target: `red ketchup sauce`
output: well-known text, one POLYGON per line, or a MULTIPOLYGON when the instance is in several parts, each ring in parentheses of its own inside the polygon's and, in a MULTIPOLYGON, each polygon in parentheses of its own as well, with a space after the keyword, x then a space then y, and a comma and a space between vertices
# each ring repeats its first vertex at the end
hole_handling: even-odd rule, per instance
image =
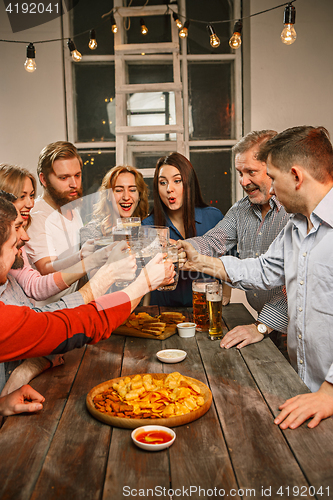
POLYGON ((169 433, 163 430, 154 430, 152 431, 145 431, 139 432, 135 435, 135 439, 140 442, 150 444, 159 444, 166 443, 172 440, 173 436, 169 433))

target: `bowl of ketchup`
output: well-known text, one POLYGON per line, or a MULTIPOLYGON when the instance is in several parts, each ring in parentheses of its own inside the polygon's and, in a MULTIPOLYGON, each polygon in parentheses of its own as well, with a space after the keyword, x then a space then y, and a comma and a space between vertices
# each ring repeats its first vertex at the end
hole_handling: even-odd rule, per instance
POLYGON ((139 447, 146 450, 153 451, 159 451, 167 448, 172 445, 176 437, 175 432, 171 429, 167 427, 156 425, 149 425, 137 428, 131 433, 131 437, 134 443, 139 447))

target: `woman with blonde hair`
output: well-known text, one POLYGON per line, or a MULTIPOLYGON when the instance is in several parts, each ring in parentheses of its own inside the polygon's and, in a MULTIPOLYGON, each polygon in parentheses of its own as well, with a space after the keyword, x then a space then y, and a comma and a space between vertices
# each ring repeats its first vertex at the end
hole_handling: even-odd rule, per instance
POLYGON ((0 164, 0 189, 7 192, 11 193, 16 196, 17 199, 15 203, 16 208, 20 212, 23 219, 26 223, 25 228, 26 230, 31 223, 30 212, 34 205, 34 201, 36 192, 36 180, 32 173, 25 168, 7 164, 0 164))
MULTIPOLYGON (((52 273, 46 275, 42 275, 36 270, 32 268, 28 260, 24 247, 21 247, 24 266, 20 269, 11 269, 10 272, 14 277, 28 297, 38 301, 45 300, 68 288, 73 283, 82 277, 85 273, 84 268, 89 268, 89 264, 95 262, 92 255, 85 259, 85 266, 82 266, 81 262, 70 268, 65 270, 52 273)), ((34 206, 34 202, 36 191, 36 178, 26 169, 18 166, 6 164, 0 164, 0 189, 6 192, 14 195, 16 199, 13 203, 23 219, 25 230, 30 223, 30 211, 34 206)))
POLYGON ((148 214, 148 188, 141 173, 133 167, 129 166, 115 166, 107 172, 103 179, 99 192, 100 196, 100 200, 95 206, 92 220, 80 230, 81 245, 85 243, 88 239, 97 238, 110 234, 116 223, 117 218, 134 217, 139 217, 142 221, 148 214))

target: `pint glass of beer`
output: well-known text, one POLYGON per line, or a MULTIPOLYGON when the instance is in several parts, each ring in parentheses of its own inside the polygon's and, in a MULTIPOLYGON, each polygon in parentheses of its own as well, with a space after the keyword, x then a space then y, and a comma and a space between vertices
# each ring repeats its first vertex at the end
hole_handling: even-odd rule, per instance
POLYGON ((206 287, 206 296, 208 312, 209 320, 209 335, 211 340, 220 339, 222 338, 223 331, 222 328, 222 285, 219 283, 212 284, 208 284, 206 287))
POLYGON ((118 218, 117 221, 117 228, 120 229, 129 229, 130 233, 133 238, 138 238, 138 233, 141 226, 141 221, 140 217, 126 217, 124 218, 118 218))
POLYGON ((208 313, 206 299, 206 288, 207 284, 218 283, 217 279, 204 278, 192 281, 192 293, 193 315, 193 322, 197 324, 196 330, 200 331, 204 331, 208 329, 208 320, 209 322, 208 313))

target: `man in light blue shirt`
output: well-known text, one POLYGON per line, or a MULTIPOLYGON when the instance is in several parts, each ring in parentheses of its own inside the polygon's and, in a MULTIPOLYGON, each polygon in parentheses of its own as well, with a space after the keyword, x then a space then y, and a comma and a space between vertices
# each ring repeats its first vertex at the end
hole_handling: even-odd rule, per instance
POLYGON ((301 126, 288 129, 271 139, 261 150, 258 159, 267 162, 267 172, 272 181, 271 194, 275 194, 288 213, 294 214, 281 232, 273 242, 266 253, 259 257, 241 260, 227 256, 220 259, 198 255, 189 244, 182 242, 188 258, 186 269, 197 269, 230 282, 236 287, 246 291, 252 289, 268 289, 285 284, 288 298, 288 351, 292 365, 313 393, 300 395, 286 401, 280 408, 281 412, 274 422, 282 428, 296 428, 309 418, 313 417, 308 426, 315 427, 322 419, 333 415, 333 210, 333 149, 327 130, 322 127, 301 126))

